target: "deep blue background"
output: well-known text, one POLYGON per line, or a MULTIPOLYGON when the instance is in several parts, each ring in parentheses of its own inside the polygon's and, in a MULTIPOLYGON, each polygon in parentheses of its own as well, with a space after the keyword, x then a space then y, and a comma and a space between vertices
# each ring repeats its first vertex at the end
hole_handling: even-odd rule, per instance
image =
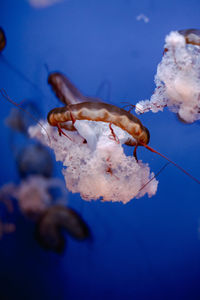
MULTIPOLYGON (((88 223, 93 233, 93 242, 79 243, 70 239, 64 256, 44 252, 33 239, 33 225, 21 216, 17 216, 17 232, 0 240, 0 299, 155 299, 200 299, 200 240, 198 231, 200 216, 200 186, 171 165, 159 177, 160 182, 156 196, 149 198, 145 197, 132 201, 126 205, 118 203, 85 202, 77 195, 69 194, 69 204, 80 212, 88 223)), ((87 95, 95 96, 99 87, 104 80, 109 80, 111 87, 111 102, 123 107, 122 101, 128 101, 134 104, 139 100, 150 97, 154 89, 154 76, 157 65, 161 59, 165 35, 171 31, 188 28, 200 28, 200 0, 172 0, 168 1, 148 0, 69 0, 45 9, 38 10, 31 8, 25 0, 0 0, 0 24, 5 30, 8 43, 3 55, 12 64, 22 71, 42 92, 36 90, 5 65, 0 57, 0 87, 4 87, 10 96, 18 103, 25 98, 32 99, 39 104, 44 119, 49 110, 59 105, 47 83, 47 72, 43 64, 47 63, 51 71, 58 70, 64 72, 87 95), (150 22, 137 21, 136 17, 142 13, 149 17, 150 22)), ((199 123, 185 125, 179 122, 174 114, 165 109, 164 113, 142 115, 141 119, 145 126, 149 128, 151 135, 150 145, 171 158, 200 179, 199 169, 200 129, 199 123)), ((19 180, 9 142, 9 132, 3 121, 8 114, 12 106, 1 97, 0 108, 1 148, 0 165, 1 163, 0 185, 11 181, 18 182, 19 180)), ((144 149, 139 149, 138 156, 145 162, 149 162, 152 170, 157 172, 164 163, 163 159, 144 149)), ((61 177, 60 165, 55 163, 55 174, 61 177)), ((105 90, 98 95, 106 99, 109 93, 105 90)))

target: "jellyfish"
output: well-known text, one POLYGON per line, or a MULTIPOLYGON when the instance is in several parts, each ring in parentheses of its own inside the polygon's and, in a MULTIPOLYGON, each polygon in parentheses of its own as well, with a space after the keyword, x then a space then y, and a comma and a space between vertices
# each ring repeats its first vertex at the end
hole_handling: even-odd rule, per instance
POLYGON ((29 176, 30 175, 38 175, 49 178, 52 176, 53 169, 53 165, 52 158, 47 148, 42 145, 43 144, 37 143, 35 144, 28 144, 27 146, 23 147, 21 151, 19 153, 16 158, 17 167, 21 178, 24 178, 29 176))
POLYGON ((25 215, 32 219, 32 220, 36 220, 47 208, 56 203, 66 204, 67 200, 67 191, 64 187, 62 180, 55 178, 46 178, 42 176, 38 175, 32 175, 22 181, 16 189, 15 194, 16 199, 18 199, 18 203, 21 211, 25 215), (52 188, 56 188, 60 189, 61 193, 58 198, 52 197, 51 192, 52 188))
MULTIPOLYGON (((35 237, 37 241, 43 248, 59 253, 63 252, 65 248, 66 242, 64 235, 64 231, 66 232, 78 241, 82 241, 90 237, 90 230, 86 223, 76 211, 66 206, 67 200, 67 191, 62 181, 56 178, 47 178, 37 175, 32 175, 25 179, 18 185, 9 183, 0 188, 0 201, 6 205, 10 213, 13 212, 13 206, 8 205, 11 197, 16 199, 22 214, 35 223, 35 237), (60 193, 55 196, 55 193, 52 193, 52 189, 59 189, 60 193)), ((14 232, 16 227, 14 223, 4 222, 0 215, 0 240, 5 233, 10 233, 14 232)))
POLYGON ((57 97, 64 105, 75 104, 85 102, 98 102, 101 100, 100 99, 93 97, 84 96, 76 87, 65 75, 60 72, 51 72, 48 77, 48 84, 51 86, 57 97))
POLYGON ((48 208, 41 216, 37 223, 35 234, 36 239, 43 248, 54 251, 60 253, 64 251, 66 243, 66 240, 64 236, 64 231, 69 234, 74 238, 80 241, 87 239, 90 235, 89 229, 87 225, 78 213, 71 208, 60 205, 55 205, 48 208))
POLYGON ((146 194, 150 197, 156 193, 158 182, 150 171, 148 164, 144 164, 137 159, 136 151, 138 146, 142 146, 164 158, 198 183, 200 185, 200 181, 193 176, 166 156, 147 145, 150 138, 149 130, 135 116, 123 109, 107 103, 99 102, 82 102, 75 104, 69 104, 66 106, 52 109, 49 113, 47 118, 48 122, 41 121, 42 126, 33 126, 29 128, 29 132, 30 136, 39 140, 46 145, 53 149, 57 160, 62 162, 64 167, 63 172, 67 188, 74 193, 79 193, 84 200, 95 200, 100 198, 104 201, 121 201, 125 203, 129 202, 132 198, 139 198, 146 194), (133 157, 127 157, 124 152, 122 144, 126 144, 130 146, 135 146, 133 157), (58 136, 56 128, 58 129, 59 134, 58 136), (50 141, 46 138, 50 136, 50 141))
POLYGON ((45 8, 51 6, 55 4, 64 1, 62 0, 27 0, 31 6, 38 9, 43 8, 45 8))
POLYGON ((194 29, 186 29, 188 30, 173 31, 168 35, 165 40, 164 53, 163 57, 157 68, 157 73, 155 77, 156 88, 150 100, 146 100, 138 102, 135 109, 138 114, 143 113, 151 110, 153 112, 163 111, 164 107, 168 107, 173 112, 177 113, 179 119, 186 123, 192 123, 195 121, 200 119, 200 47, 200 30, 194 29))
POLYGON ((100 198, 104 201, 120 201, 126 203, 136 196, 138 198, 147 193, 150 197, 156 193, 158 183, 154 176, 150 171, 148 164, 144 164, 133 156, 126 156, 123 149, 122 144, 135 145, 141 143, 147 144, 149 140, 149 132, 136 117, 124 110, 110 104, 99 102, 85 102, 74 104, 59 108, 54 109, 48 113, 48 123, 44 121, 43 125, 51 138, 50 144, 45 134, 39 126, 33 126, 29 128, 30 136, 36 138, 53 149, 55 153, 56 159, 63 162, 63 174, 65 178, 67 188, 74 193, 80 193, 81 197, 86 200, 95 200, 100 198), (77 130, 70 133, 70 138, 66 138, 62 133, 69 133, 71 123, 77 130), (142 188, 150 179, 152 179, 149 184, 142 188), (61 136, 57 134, 56 126, 59 130, 61 136))
POLYGON ((18 184, 8 183, 2 186, 0 190, 0 197, 4 196, 4 200, 5 199, 15 198, 16 199, 21 212, 30 219, 34 221, 38 219, 41 214, 49 207, 55 204, 60 204, 65 205, 67 202, 67 197, 68 193, 64 185, 62 180, 58 178, 46 178, 41 175, 31 175, 24 179, 18 184), (56 196, 54 192, 53 194, 53 188, 60 191, 56 196))
POLYGON ((25 99, 19 104, 15 103, 10 99, 6 98, 8 101, 12 101, 12 103, 17 107, 13 107, 5 120, 5 125, 14 131, 20 133, 24 134, 26 137, 28 134, 28 127, 34 122, 38 120, 33 116, 36 115, 40 115, 40 112, 38 108, 35 104, 34 101, 30 101, 25 99))
POLYGON ((34 143, 29 139, 28 130, 29 126, 35 121, 34 115, 32 118, 32 113, 39 114, 39 111, 37 107, 34 103, 29 101, 25 101, 20 107, 12 108, 10 113, 5 120, 5 124, 11 129, 9 133, 10 135, 10 146, 16 161, 18 171, 21 178, 26 177, 30 175, 40 175, 46 177, 52 177, 53 165, 52 157, 48 149, 40 143, 34 143), (21 134, 16 134, 16 132, 19 133, 21 134))

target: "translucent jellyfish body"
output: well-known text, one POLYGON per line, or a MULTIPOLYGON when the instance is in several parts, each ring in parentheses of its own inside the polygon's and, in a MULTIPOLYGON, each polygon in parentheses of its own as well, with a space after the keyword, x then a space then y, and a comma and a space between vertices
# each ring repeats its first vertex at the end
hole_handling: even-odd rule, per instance
POLYGON ((27 0, 32 7, 40 9, 38 8, 45 8, 55 4, 64 1, 62 0, 27 0))
POLYGON ((1 187, 0 192, 0 198, 2 198, 1 195, 8 199, 12 197, 16 198, 20 209, 23 214, 33 220, 37 220, 40 215, 44 213, 46 209, 54 204, 66 204, 67 200, 67 191, 63 183, 60 179, 54 178, 46 178, 42 176, 38 175, 31 175, 20 183, 19 185, 11 184, 9 183, 1 187), (52 193, 53 189, 61 190, 59 194, 56 199, 52 193))
MULTIPOLYGON (((120 201, 126 203, 135 197, 138 198, 147 193, 150 197, 156 193, 158 182, 154 179, 150 182, 149 181, 153 176, 147 164, 143 164, 141 161, 137 162, 134 157, 125 155, 122 144, 129 140, 133 140, 132 136, 117 126, 113 125, 111 126, 117 138, 113 137, 108 123, 83 120, 76 120, 74 126, 78 132, 70 132, 70 139, 63 135, 59 136, 56 128, 54 128, 46 122, 43 123, 50 138, 50 144, 46 132, 39 126, 30 127, 29 132, 31 136, 36 138, 53 149, 57 160, 63 162, 63 174, 65 178, 67 188, 74 193, 80 193, 81 197, 86 200, 97 199, 101 198, 105 201, 120 201), (148 182, 150 183, 144 187, 142 187, 148 182)), ((65 131, 67 134, 69 137, 69 131, 65 131)))
POLYGON ((200 119, 200 30, 190 29, 189 30, 173 31, 165 38, 165 49, 163 57, 157 68, 157 73, 155 77, 156 88, 150 100, 141 101, 136 104, 136 113, 143 113, 149 111, 155 112, 162 111, 165 106, 166 106, 172 111, 178 114, 179 119, 187 123, 191 123, 199 119, 200 119))
POLYGON ((22 178, 27 177, 30 175, 38 175, 46 177, 51 177, 53 168, 53 165, 52 158, 48 150, 43 145, 39 144, 30 144, 23 148, 18 155, 16 159, 18 169, 19 173, 22 178))

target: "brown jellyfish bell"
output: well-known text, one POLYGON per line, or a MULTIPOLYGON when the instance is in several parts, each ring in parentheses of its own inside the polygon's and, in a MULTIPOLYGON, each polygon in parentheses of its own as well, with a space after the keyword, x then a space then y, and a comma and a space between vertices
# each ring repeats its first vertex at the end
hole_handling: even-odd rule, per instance
POLYGON ((186 43, 186 44, 190 44, 200 46, 200 30, 198 29, 185 29, 183 30, 179 30, 178 32, 182 35, 184 36, 186 43))
POLYGON ((75 104, 85 102, 97 102, 102 101, 96 97, 92 97, 84 96, 69 79, 69 78, 64 75, 63 73, 59 72, 51 72, 48 76, 48 83, 52 88, 58 99, 65 105, 75 104))

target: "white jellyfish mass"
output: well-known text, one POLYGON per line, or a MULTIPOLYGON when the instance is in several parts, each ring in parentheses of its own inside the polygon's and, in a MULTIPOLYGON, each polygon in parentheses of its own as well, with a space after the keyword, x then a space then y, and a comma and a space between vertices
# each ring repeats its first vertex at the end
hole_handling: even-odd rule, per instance
POLYGON ((12 197, 16 198, 20 209, 23 214, 33 219, 37 218, 39 216, 49 207, 54 204, 61 204, 66 205, 67 199, 67 192, 63 183, 60 179, 56 178, 45 178, 44 176, 36 175, 30 175, 29 177, 21 181, 19 185, 13 184, 15 183, 10 183, 6 184, 0 188, 0 201, 2 199, 6 200, 12 197), (61 192, 61 196, 54 200, 50 192, 52 188, 58 188, 61 192))
POLYGON ((76 120, 74 125, 77 131, 75 132, 64 131, 71 138, 68 138, 64 135, 59 136, 57 129, 51 126, 45 121, 41 121, 43 127, 36 125, 29 128, 30 137, 39 139, 43 144, 47 145, 54 150, 56 160, 63 162, 63 173, 68 190, 74 193, 79 193, 84 200, 93 200, 100 199, 104 201, 122 202, 126 203, 135 197, 139 198, 146 194, 150 197, 156 193, 158 182, 150 171, 148 164, 143 164, 142 161, 138 161, 132 156, 126 156, 123 149, 122 144, 129 138, 133 139, 127 132, 116 126, 112 125, 116 138, 113 137, 108 123, 83 120, 76 120))
POLYGON ((155 80, 156 88, 153 95, 151 96, 150 100, 139 101, 136 105, 136 113, 143 113, 151 110, 154 113, 161 111, 167 106, 172 111, 178 114, 179 119, 188 124, 200 119, 200 43, 199 30, 192 30, 173 31, 165 38, 165 50, 162 59, 157 68, 157 72, 155 76, 155 80))

